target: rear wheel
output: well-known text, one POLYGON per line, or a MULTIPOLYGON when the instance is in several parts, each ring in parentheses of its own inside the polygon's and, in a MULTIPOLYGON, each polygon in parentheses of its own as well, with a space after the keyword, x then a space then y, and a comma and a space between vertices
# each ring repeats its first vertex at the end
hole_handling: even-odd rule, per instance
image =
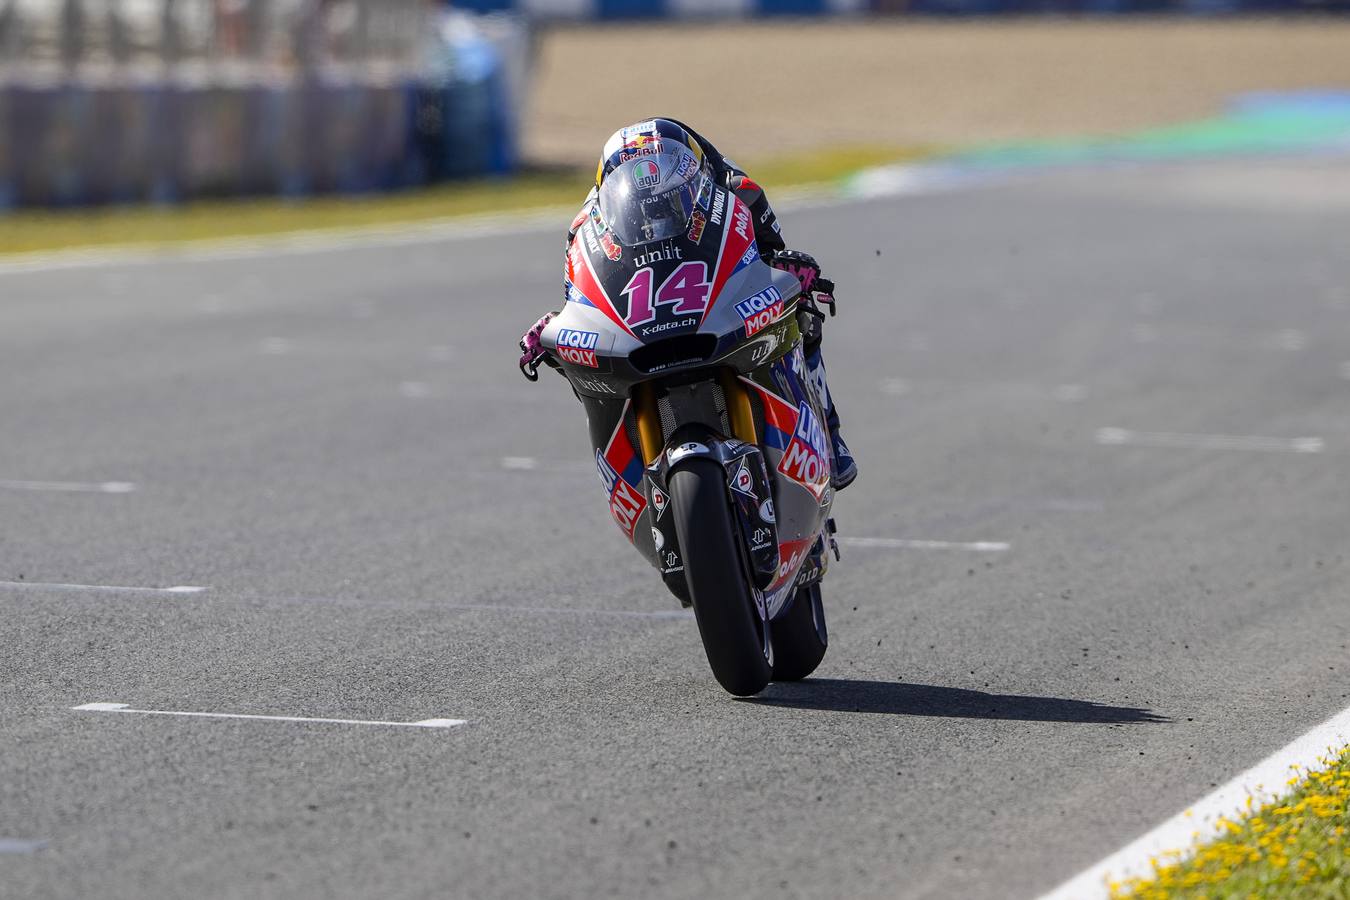
POLYGON ((817 668, 827 649, 828 641, 820 585, 816 584, 799 589, 788 612, 783 617, 772 622, 770 627, 774 652, 772 678, 776 681, 793 681, 805 678, 817 668))
POLYGON ((761 621, 742 559, 739 537, 734 529, 723 467, 715 461, 699 458, 685 463, 669 477, 671 504, 693 608, 710 667, 719 683, 731 694, 745 696, 759 693, 771 679, 773 649, 768 639, 767 626, 761 621))

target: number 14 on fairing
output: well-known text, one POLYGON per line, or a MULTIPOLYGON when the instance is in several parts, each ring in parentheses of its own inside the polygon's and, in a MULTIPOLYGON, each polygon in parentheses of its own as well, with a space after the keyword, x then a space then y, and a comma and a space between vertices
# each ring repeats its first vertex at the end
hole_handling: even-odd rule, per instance
POLYGON ((656 317, 656 306, 675 304, 673 311, 677 315, 700 314, 707 309, 711 288, 707 274, 707 264, 702 261, 689 261, 682 264, 653 292, 653 270, 649 267, 640 269, 634 274, 622 292, 628 299, 628 313, 625 320, 630 327, 652 322, 656 317))

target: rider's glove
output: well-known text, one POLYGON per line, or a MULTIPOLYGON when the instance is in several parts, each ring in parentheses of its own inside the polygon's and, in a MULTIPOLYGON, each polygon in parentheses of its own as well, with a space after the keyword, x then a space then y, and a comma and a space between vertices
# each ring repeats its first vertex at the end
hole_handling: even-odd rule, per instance
POLYGON ((550 312, 539 319, 522 337, 519 343, 522 353, 519 363, 519 367, 526 378, 532 381, 537 380, 537 368, 540 360, 546 356, 547 352, 541 343, 541 335, 548 322, 558 313, 550 312))
POLYGON ((815 294, 815 301, 828 305, 832 316, 835 311, 833 294, 834 284, 831 280, 821 277, 821 267, 812 256, 802 251, 782 250, 775 252, 769 260, 771 266, 789 273, 798 279, 803 294, 815 294))

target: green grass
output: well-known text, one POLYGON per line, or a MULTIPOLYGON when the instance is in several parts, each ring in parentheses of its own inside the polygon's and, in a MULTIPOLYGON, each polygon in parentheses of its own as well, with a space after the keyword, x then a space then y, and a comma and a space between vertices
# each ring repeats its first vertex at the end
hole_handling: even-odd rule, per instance
MULTIPOLYGON (((123 245, 155 246, 190 241, 417 222, 492 212, 508 212, 579 205, 590 185, 590 171, 547 173, 530 172, 509 178, 471 180, 400 193, 357 197, 334 197, 289 201, 274 198, 208 201, 170 207, 114 207, 61 211, 23 210, 0 216, 0 255, 84 247, 123 245)), ((766 159, 749 166, 756 180, 768 190, 834 182, 868 166, 919 157, 917 151, 880 147, 843 147, 766 159)))
POLYGON ((1289 900, 1346 900, 1350 893, 1350 748, 1325 761, 1325 767, 1290 780, 1290 793, 1255 810, 1239 821, 1221 821, 1222 834, 1179 861, 1155 861, 1153 877, 1112 885, 1112 900, 1189 900, 1229 898, 1279 898, 1289 900))

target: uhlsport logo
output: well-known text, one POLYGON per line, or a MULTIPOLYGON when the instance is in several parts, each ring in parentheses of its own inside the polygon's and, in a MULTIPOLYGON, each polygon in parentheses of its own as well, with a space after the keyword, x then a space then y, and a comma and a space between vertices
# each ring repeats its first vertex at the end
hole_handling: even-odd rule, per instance
POLYGON ((829 466, 830 453, 827 438, 818 418, 808 405, 804 402, 799 405, 797 421, 792 440, 777 468, 789 478, 802 484, 819 500, 828 484, 830 471, 829 466))
POLYGON ((570 329, 560 329, 557 338, 557 354, 563 361, 578 365, 599 368, 595 350, 599 336, 597 332, 582 331, 570 329))
POLYGON ((764 290, 735 304, 735 309, 745 322, 746 338, 754 335, 781 317, 784 304, 781 292, 773 285, 764 290))

